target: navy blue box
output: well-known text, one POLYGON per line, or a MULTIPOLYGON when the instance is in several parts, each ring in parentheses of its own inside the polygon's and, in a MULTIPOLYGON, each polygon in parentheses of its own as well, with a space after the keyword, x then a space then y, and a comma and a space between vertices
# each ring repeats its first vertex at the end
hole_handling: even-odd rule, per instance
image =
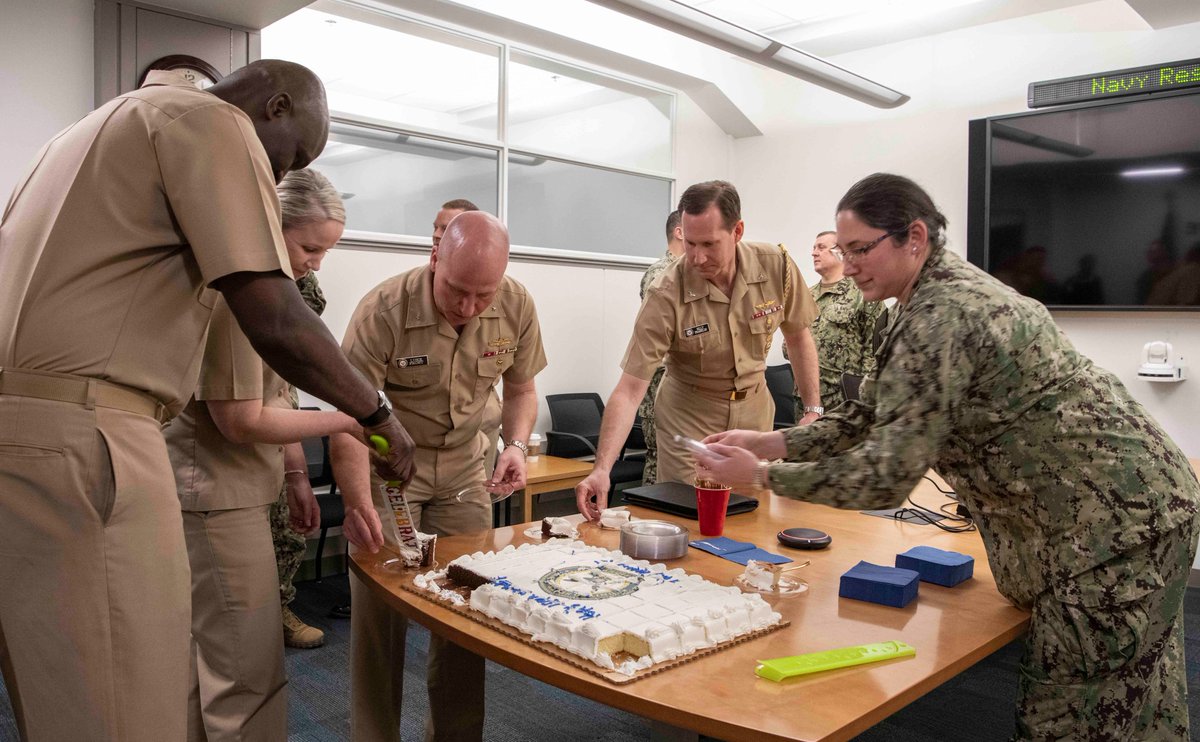
POLYGON ((973 577, 974 558, 968 555, 927 546, 917 546, 896 557, 896 567, 918 571, 921 580, 945 586, 952 587, 973 577))
POLYGON ((904 607, 917 597, 920 576, 916 571, 873 564, 861 561, 841 576, 839 596, 876 603, 893 607, 904 607))

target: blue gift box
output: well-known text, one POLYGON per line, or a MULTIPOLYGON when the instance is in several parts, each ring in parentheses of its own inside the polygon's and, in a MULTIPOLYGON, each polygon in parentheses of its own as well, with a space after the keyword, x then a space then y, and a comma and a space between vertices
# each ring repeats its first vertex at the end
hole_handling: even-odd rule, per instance
POLYGON ((873 564, 861 561, 841 576, 839 596, 895 607, 904 607, 917 597, 920 576, 916 571, 873 564))
POLYGON ((921 580, 949 587, 954 586, 972 577, 974 561, 973 557, 967 555, 926 546, 917 546, 896 557, 896 567, 918 571, 921 580))

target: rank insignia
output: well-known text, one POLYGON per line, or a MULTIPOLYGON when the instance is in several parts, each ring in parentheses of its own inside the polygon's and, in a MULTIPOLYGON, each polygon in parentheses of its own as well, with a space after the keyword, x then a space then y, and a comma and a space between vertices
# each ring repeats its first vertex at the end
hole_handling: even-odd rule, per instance
POLYGON ((710 332, 709 322, 684 329, 684 337, 692 337, 710 332))
POLYGON ((427 355, 419 355, 417 356, 413 356, 395 359, 394 363, 399 368, 403 368, 415 366, 423 366, 428 365, 429 360, 427 355))

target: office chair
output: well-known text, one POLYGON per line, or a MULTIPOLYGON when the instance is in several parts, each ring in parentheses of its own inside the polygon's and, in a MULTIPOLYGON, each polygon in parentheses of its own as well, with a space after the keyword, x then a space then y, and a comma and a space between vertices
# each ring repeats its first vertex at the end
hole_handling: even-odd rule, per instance
MULTIPOLYGON (((553 429, 546 432, 547 454, 567 458, 582 458, 595 455, 599 440, 600 426, 604 408, 600 395, 596 393, 570 393, 566 394, 547 395, 546 400, 550 412, 553 429)), ((626 459, 626 452, 631 442, 628 437, 610 473, 609 505, 615 504, 613 497, 620 484, 641 483, 643 474, 644 460, 626 459)), ((640 438, 644 449, 644 439, 639 428, 635 437, 640 438)))
POLYGON ((342 525, 345 516, 342 498, 337 493, 337 484, 333 475, 329 454, 329 438, 325 436, 318 438, 308 438, 301 440, 308 468, 310 484, 315 494, 319 488, 328 487, 328 492, 315 495, 320 511, 320 525, 315 570, 315 579, 319 581, 322 576, 322 558, 328 530, 342 525))
POLYGON ((848 401, 853 400, 860 400, 860 386, 864 377, 860 375, 852 374, 848 372, 843 372, 840 379, 840 383, 844 398, 848 401))
POLYGON ((790 362, 774 366, 769 366, 765 371, 765 380, 767 388, 772 397, 775 407, 775 411, 773 429, 778 430, 795 426, 794 382, 790 362))

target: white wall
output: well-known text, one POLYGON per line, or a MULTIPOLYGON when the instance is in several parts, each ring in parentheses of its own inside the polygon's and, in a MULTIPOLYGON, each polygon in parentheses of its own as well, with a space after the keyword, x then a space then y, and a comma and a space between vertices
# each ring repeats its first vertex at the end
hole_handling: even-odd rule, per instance
MULTIPOLYGON (((967 123, 970 119, 1027 110, 1025 96, 1028 82, 1195 57, 1200 23, 1153 32, 1122 3, 1101 2, 845 55, 831 60, 912 95, 913 101, 897 109, 883 112, 805 85, 766 75, 776 94, 749 100, 765 136, 734 142, 734 178, 742 194, 749 236, 807 246, 817 231, 830 228, 837 200, 854 181, 874 171, 889 171, 910 176, 927 189, 948 218, 951 247, 965 253, 967 176, 967 123)), ((1143 344, 1152 340, 1169 340, 1181 354, 1200 361, 1200 317, 1188 313, 1056 313, 1056 318, 1078 349, 1118 375, 1190 457, 1200 457, 1200 382, 1194 379, 1180 384, 1153 384, 1135 378, 1143 344)), ((800 260, 809 280, 817 278, 806 261, 800 260)))
POLYGON ((93 106, 93 0, 3 0, 0 4, 0 100, 4 103, 0 118, 0 204, 7 203, 9 195, 42 145, 56 133, 87 113, 93 106))

